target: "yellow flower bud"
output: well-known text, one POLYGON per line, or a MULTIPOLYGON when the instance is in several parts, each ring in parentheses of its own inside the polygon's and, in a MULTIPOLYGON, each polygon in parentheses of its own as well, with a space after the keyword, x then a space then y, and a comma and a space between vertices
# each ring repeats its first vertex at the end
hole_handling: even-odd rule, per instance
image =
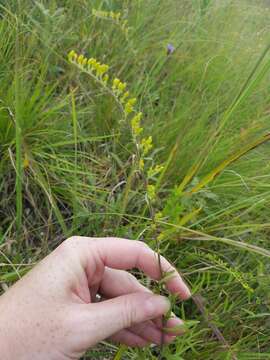
POLYGON ((132 98, 128 100, 125 106, 125 113, 128 114, 132 112, 133 110, 134 112, 134 108, 133 106, 136 102, 137 100, 136 98, 132 98))
POLYGON ((109 67, 109 66, 105 64, 101 64, 103 65, 100 65, 99 70, 99 74, 102 75, 106 73, 108 71, 109 67))
POLYGON ((113 88, 118 88, 118 86, 120 82, 121 81, 117 78, 116 77, 113 81, 113 88))
POLYGON ((123 92, 126 88, 127 84, 125 83, 120 82, 118 85, 118 88, 120 92, 123 92))
POLYGON ((149 138, 145 138, 141 140, 141 146, 143 154, 143 155, 147 155, 152 148, 153 147, 152 140, 152 136, 147 137, 149 138))
POLYGON ((131 119, 131 128, 134 135, 137 136, 143 131, 143 129, 140 125, 141 117, 142 117, 142 113, 141 112, 137 114, 131 119))
POLYGON ((126 91, 121 98, 120 100, 123 104, 125 101, 127 97, 128 99, 129 93, 129 91, 126 91))
POLYGON ((156 213, 154 219, 155 217, 155 221, 160 221, 163 217, 163 213, 160 211, 156 213))
POLYGON ((28 157, 26 156, 23 161, 23 168, 25 169, 29 167, 30 163, 28 157))
POLYGON ((147 194, 150 200, 154 200, 154 199, 156 196, 156 190, 154 185, 148 185, 147 188, 147 194))
POLYGON ((147 175, 149 178, 154 176, 160 173, 164 168, 165 167, 161 165, 157 165, 154 167, 152 167, 148 170, 147 175))
POLYGON ((96 61, 93 65, 96 71, 98 71, 100 66, 101 66, 100 62, 96 61))
MULTIPOLYGON (((130 101, 129 102, 132 106, 136 104, 137 100, 136 98, 132 98, 128 100, 130 101)), ((141 114, 142 116, 142 113, 138 113, 141 114)))
POLYGON ((88 66, 90 67, 94 67, 96 63, 96 59, 92 58, 91 57, 88 61, 88 66))
POLYGON ((76 60, 77 56, 76 52, 73 50, 71 50, 68 55, 68 59, 69 61, 73 61, 76 60))
POLYGON ((141 159, 139 161, 139 168, 142 172, 144 168, 144 161, 145 160, 141 159))
POLYGON ((103 81, 106 85, 109 79, 109 75, 107 74, 105 74, 103 78, 103 81))
POLYGON ((82 54, 80 55, 79 56, 77 60, 77 62, 79 65, 83 65, 82 64, 84 60, 84 56, 82 54))

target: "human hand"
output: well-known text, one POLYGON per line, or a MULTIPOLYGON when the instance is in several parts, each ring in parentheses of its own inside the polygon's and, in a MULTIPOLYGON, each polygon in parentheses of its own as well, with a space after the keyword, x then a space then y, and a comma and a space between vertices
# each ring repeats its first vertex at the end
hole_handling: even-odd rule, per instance
MULTIPOLYGON (((90 347, 105 339, 109 339, 132 346, 144 346, 150 343, 160 344, 161 338, 161 325, 158 319, 169 310, 170 305, 168 299, 154 294, 138 282, 136 278, 124 270, 138 268, 153 279, 159 280, 160 273, 156 254, 146 245, 142 242, 117 238, 98 238, 72 237, 64 242, 0 297, 0 360, 26 360, 30 359, 41 360, 59 360, 78 359, 90 347), (98 301, 99 294, 102 301, 98 301)), ((168 280, 166 284, 168 290, 183 299, 187 299, 190 295, 189 290, 179 275, 166 259, 162 258, 162 268, 164 272, 175 271, 175 275, 168 280)), ((166 327, 174 327, 182 323, 180 319, 173 318, 167 321, 166 327)), ((171 342, 176 334, 164 335, 165 343, 171 342)))

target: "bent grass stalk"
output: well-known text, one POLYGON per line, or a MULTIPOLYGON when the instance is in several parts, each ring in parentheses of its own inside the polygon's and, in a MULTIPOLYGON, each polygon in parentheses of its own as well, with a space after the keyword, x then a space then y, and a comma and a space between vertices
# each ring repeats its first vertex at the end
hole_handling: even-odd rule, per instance
POLYGON ((195 186, 189 191, 185 194, 190 194, 198 192, 200 190, 217 177, 225 168, 239 159, 244 155, 261 145, 270 140, 270 133, 269 133, 262 136, 253 142, 250 143, 245 146, 237 152, 233 154, 228 158, 226 159, 209 173, 195 186))
POLYGON ((217 144, 223 129, 237 109, 243 102, 246 98, 247 99, 255 88, 266 75, 269 71, 270 67, 270 60, 267 59, 264 64, 264 61, 270 49, 270 45, 269 43, 255 64, 248 77, 228 108, 224 113, 221 119, 218 127, 209 138, 209 139, 203 149, 199 154, 198 161, 193 164, 182 181, 178 186, 179 192, 182 192, 185 188, 190 182, 201 168, 206 161, 209 155, 213 150, 217 144))

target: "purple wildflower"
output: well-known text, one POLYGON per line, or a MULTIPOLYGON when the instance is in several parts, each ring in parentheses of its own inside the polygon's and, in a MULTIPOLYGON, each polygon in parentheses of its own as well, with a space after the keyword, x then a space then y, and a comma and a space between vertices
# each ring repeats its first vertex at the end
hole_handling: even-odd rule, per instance
POLYGON ((168 44, 167 47, 167 55, 168 55, 172 54, 175 50, 175 48, 172 44, 168 44))

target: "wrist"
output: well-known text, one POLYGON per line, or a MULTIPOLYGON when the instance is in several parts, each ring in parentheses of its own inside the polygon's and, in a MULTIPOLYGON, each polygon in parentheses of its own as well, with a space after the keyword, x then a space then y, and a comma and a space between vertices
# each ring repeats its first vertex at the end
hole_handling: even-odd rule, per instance
MULTIPOLYGON (((25 332, 20 327, 16 326, 16 322, 18 326, 18 315, 15 310, 16 308, 13 302, 12 295, 10 298, 9 291, 1 296, 0 297, 0 358, 2 360, 11 360, 20 358, 18 355, 22 346, 23 342, 23 335, 25 332)), ((17 298, 14 299, 18 302, 17 298)))
POLYGON ((8 319, 8 313, 9 309, 6 307, 5 300, 6 294, 5 294, 1 296, 0 297, 0 315, 1 313, 0 322, 0 359, 4 360, 8 360, 11 359, 11 336, 9 328, 12 321, 8 319))

